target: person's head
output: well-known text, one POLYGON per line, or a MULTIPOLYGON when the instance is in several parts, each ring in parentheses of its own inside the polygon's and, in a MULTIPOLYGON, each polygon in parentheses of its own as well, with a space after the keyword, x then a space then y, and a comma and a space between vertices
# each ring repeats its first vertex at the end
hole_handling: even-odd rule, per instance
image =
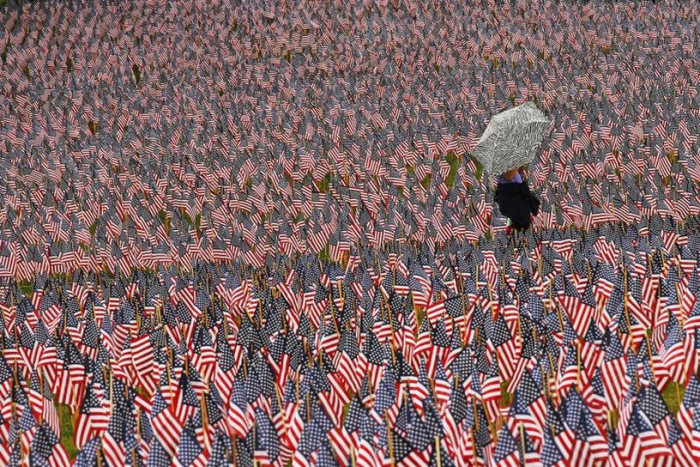
POLYGON ((508 180, 512 180, 518 172, 518 168, 513 168, 507 171, 502 174, 504 178, 508 180))

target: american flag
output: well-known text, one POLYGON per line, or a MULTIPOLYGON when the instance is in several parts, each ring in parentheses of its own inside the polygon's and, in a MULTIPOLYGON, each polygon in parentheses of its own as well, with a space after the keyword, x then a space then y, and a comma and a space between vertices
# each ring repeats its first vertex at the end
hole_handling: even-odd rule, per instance
POLYGON ((4 464, 68 465, 74 455, 60 446, 60 419, 74 417, 75 464, 205 465, 243 462, 312 465, 516 465, 564 465, 570 458, 612 464, 694 465, 699 460, 694 381, 700 359, 696 309, 697 211, 698 72, 691 36, 696 4, 670 5, 623 5, 614 12, 594 3, 572 9, 478 2, 450 10, 434 4, 364 7, 356 2, 299 12, 286 5, 239 5, 224 1, 190 6, 174 1, 160 9, 110 5, 52 5, 52 16, 40 5, 3 5, 0 140, 4 158, 0 168, 0 310, 3 319, 0 412, 8 428, 0 431, 0 460, 4 464), (490 114, 532 99, 553 117, 552 133, 533 162, 531 181, 544 202, 520 252, 507 247, 502 219, 492 208, 493 180, 468 157, 490 114), (687 388, 676 423, 653 395, 672 387, 670 381, 687 388), (197 17, 209 25, 208 34, 197 36, 178 16, 197 17), (599 408, 622 415, 618 431, 599 408), (150 294, 162 272, 160 299, 150 294), (350 278, 337 283, 333 266, 350 278), (514 20, 527 26, 509 32, 514 20), (400 253, 406 268, 395 268, 400 253))

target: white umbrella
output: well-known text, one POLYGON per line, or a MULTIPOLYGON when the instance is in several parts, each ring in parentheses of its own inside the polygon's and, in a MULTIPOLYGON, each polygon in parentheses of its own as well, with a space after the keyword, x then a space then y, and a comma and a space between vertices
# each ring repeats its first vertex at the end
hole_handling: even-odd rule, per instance
POLYGON ((533 158, 544 137, 544 133, 550 127, 550 120, 531 102, 526 103, 493 116, 475 148, 474 155, 482 164, 485 171, 492 175, 500 174, 512 168, 528 164, 533 158))

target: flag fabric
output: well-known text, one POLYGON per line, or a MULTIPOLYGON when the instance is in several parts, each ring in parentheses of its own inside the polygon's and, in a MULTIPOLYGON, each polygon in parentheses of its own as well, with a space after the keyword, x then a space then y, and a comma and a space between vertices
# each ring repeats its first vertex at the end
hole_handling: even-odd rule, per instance
POLYGON ((595 2, 554 9, 547 1, 465 2, 452 10, 439 3, 331 2, 333 7, 223 1, 158 3, 10 3, 0 6, 0 153, 0 465, 253 465, 567 465, 568 460, 613 465, 694 465, 700 462, 700 361, 698 140, 700 107, 694 21, 699 15, 697 2, 619 5, 614 11, 595 2), (533 101, 550 122, 528 176, 543 204, 531 230, 509 238, 493 199, 494 182, 471 157, 490 116, 533 101), (60 443, 70 422, 76 458, 60 443), (209 26, 205 35, 189 27, 194 20, 209 26), (677 414, 665 401, 677 400, 677 414))
MULTIPOLYGON (((23 434, 17 438, 22 443, 55 446, 58 415, 47 409, 44 400, 63 399, 76 418, 74 438, 83 462, 101 455, 107 463, 120 463, 127 457, 150 465, 160 458, 179 465, 205 465, 214 456, 227 457, 214 449, 217 443, 237 443, 260 463, 317 462, 318 458, 372 463, 381 459, 422 463, 436 453, 435 437, 446 462, 471 462, 485 457, 506 466, 526 460, 555 466, 567 456, 605 461, 607 437, 616 432, 615 450, 608 462, 691 462, 696 433, 698 377, 676 369, 696 348, 693 320, 677 321, 672 302, 665 301, 668 318, 649 321, 650 338, 631 339, 634 314, 625 309, 624 274, 616 278, 596 267, 576 264, 596 261, 593 248, 586 254, 572 252, 571 264, 545 274, 541 261, 513 297, 505 288, 486 282, 478 295, 469 275, 454 284, 459 295, 432 293, 420 324, 407 318, 416 312, 406 295, 396 293, 394 282, 383 280, 383 293, 362 279, 370 274, 362 262, 344 271, 344 281, 336 280, 336 265, 327 260, 292 270, 288 278, 275 285, 257 283, 238 265, 200 263, 194 276, 172 266, 155 274, 134 271, 131 275, 47 277, 29 285, 42 287, 42 298, 61 316, 49 336, 41 319, 27 319, 35 311, 18 305, 37 293, 9 280, 2 281, 4 327, 4 356, 0 361, 0 383, 23 434), (96 321, 89 307, 81 308, 70 293, 57 292, 94 286, 89 303, 111 303, 96 321), (661 394, 670 379, 687 388, 676 417, 668 408, 661 394), (590 307, 585 334, 579 336, 566 310, 590 307), (612 284, 612 293, 599 296, 587 284, 599 275, 612 284), (486 438, 483 429, 502 416, 503 424, 497 436, 486 438), (150 289, 159 290, 164 299, 150 311, 147 305, 150 289), (303 280, 315 296, 305 302, 303 290, 288 285, 303 280), (365 420, 373 420, 372 438, 358 438, 365 420), (39 372, 28 366, 36 354, 46 354, 39 372), (394 438, 377 452, 367 448, 387 435, 394 438), (618 409, 622 419, 615 432, 608 413, 618 409), (252 286, 241 290, 234 306, 230 294, 249 279, 252 286), (328 443, 326 451, 313 442, 319 429, 328 443), (188 297, 197 297, 198 317, 193 320, 188 297), (134 341, 127 329, 149 330, 134 341), (583 282, 582 295, 574 289, 578 274, 583 282), (183 288, 165 289, 166 277, 183 288), (147 368, 141 363, 144 354, 154 359, 147 368), (321 290, 329 290, 335 300, 329 302, 321 290), (654 342, 657 334, 662 347, 657 355, 654 342), (100 330, 87 338, 93 324, 100 330), (216 358, 205 357, 208 347, 216 358), (220 281, 221 275, 238 279, 220 281)), ((451 271, 435 256, 431 267, 420 271, 439 290, 451 271)), ((458 242, 450 248, 470 261, 488 261, 472 244, 458 242)), ((666 283, 693 284, 699 271, 694 269, 686 275, 667 278, 666 283)), ((3 435, 3 456, 10 459, 17 448, 8 433, 3 435)), ((616 228, 605 233, 622 250, 624 230, 616 228)), ((53 446, 44 456, 63 463, 65 452, 53 446)), ((674 251, 665 251, 661 267, 674 265, 674 251)), ((419 253, 406 249, 401 252, 410 264, 419 253)), ((520 248, 513 258, 516 263, 529 252, 520 248)), ((389 271, 382 263, 374 263, 373 271, 389 271)), ((634 265, 615 265, 622 274, 634 265)), ((644 262, 645 273, 650 272, 654 262, 644 262)))

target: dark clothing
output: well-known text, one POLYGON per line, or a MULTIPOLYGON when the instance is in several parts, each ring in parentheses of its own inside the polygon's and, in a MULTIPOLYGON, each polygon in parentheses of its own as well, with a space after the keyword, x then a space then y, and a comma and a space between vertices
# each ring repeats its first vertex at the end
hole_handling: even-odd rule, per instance
POLYGON ((494 196, 494 201, 498 203, 500 212, 512 220, 514 229, 519 230, 525 230, 530 227, 531 217, 538 215, 540 202, 535 195, 530 192, 527 180, 520 183, 498 183, 494 196))

